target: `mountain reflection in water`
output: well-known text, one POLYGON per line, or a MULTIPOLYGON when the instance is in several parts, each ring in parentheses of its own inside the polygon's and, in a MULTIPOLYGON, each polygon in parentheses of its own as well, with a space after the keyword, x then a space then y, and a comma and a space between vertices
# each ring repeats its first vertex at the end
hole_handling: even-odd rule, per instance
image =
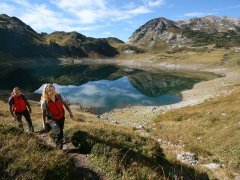
MULTIPOLYGON (((95 107, 96 113, 101 113, 112 110, 112 109, 125 107, 129 105, 156 105, 171 104, 180 101, 182 97, 168 94, 167 93, 157 97, 153 97, 147 96, 132 86, 127 77, 123 77, 113 81, 105 80, 101 80, 87 83, 83 85, 77 86, 70 85, 68 86, 62 86, 55 84, 56 89, 67 98, 70 102, 87 106, 95 107)), ((42 87, 35 92, 37 93, 42 93, 42 87)))
MULTIPOLYGON (((95 108, 97 113, 101 113, 112 110, 112 109, 125 107, 129 105, 157 105, 170 104, 178 102, 181 100, 180 92, 186 89, 190 89, 195 83, 206 79, 206 76, 202 76, 198 74, 191 73, 188 75, 180 73, 164 71, 160 70, 153 72, 119 66, 109 65, 44 65, 20 67, 12 67, 1 69, 0 67, 0 80, 2 83, 1 89, 11 89, 15 86, 19 86, 25 91, 36 92, 41 93, 41 88, 44 83, 55 83, 58 90, 61 93, 72 103, 77 103, 95 108)), ((210 75, 209 78, 215 78, 217 75, 210 75)))

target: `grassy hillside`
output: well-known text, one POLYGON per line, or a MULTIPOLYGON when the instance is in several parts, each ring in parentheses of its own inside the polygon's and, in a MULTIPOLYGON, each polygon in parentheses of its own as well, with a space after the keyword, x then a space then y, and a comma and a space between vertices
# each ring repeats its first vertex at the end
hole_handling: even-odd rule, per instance
POLYGON ((75 32, 55 32, 51 34, 44 34, 46 33, 39 34, 19 19, 15 17, 10 17, 4 14, 0 14, 0 61, 6 61, 5 58, 12 57, 7 61, 14 60, 18 60, 22 58, 52 58, 71 57, 80 58, 87 57, 91 58, 108 57, 113 57, 118 54, 117 50, 108 44, 106 40, 87 37, 79 33, 75 32))
MULTIPOLYGON (((240 117, 239 112, 240 92, 236 92, 221 98, 211 99, 199 105, 183 108, 165 113, 165 114, 156 116, 150 124, 149 122, 149 129, 154 136, 172 142, 173 144, 184 145, 186 150, 193 152, 202 158, 199 163, 211 162, 216 163, 223 164, 224 168, 224 172, 228 174, 232 179, 235 173, 240 171, 240 144, 239 140, 240 132, 240 123, 239 121, 240 117)), ((240 84, 235 86, 240 88, 240 84)))
MULTIPOLYGON (((215 179, 221 177, 222 172, 226 178, 232 179, 240 170, 239 159, 240 155, 239 132, 239 117, 238 109, 240 100, 239 97, 240 93, 236 92, 227 96, 209 100, 197 106, 187 107, 169 112, 155 117, 150 122, 146 130, 155 137, 172 143, 184 147, 184 150, 193 152, 198 155, 200 163, 207 163, 211 162, 222 164, 223 167, 218 170, 212 172, 201 166, 197 166, 193 167, 184 165, 176 160, 176 154, 174 150, 150 138, 141 137, 135 132, 133 128, 115 125, 107 123, 93 115, 85 113, 77 106, 72 106, 75 116, 74 121, 66 120, 65 135, 66 141, 71 143, 78 148, 77 153, 84 154, 90 154, 89 157, 93 165, 101 170, 103 174, 112 179, 148 179, 171 178, 177 177, 187 179, 215 179)), ((37 135, 32 135, 20 132, 17 128, 15 123, 11 120, 6 102, 0 101, 0 178, 17 178, 34 179, 35 177, 48 178, 54 177, 71 178, 72 168, 74 169, 73 160, 61 151, 55 150, 37 137, 37 135), (38 167, 41 171, 35 171, 38 167), (62 172, 69 172, 63 175, 62 172), (66 170, 62 171, 63 166, 66 170), (42 158, 52 156, 46 159, 42 158), (36 164, 39 160, 40 164, 36 164)), ((184 48, 161 52, 157 50, 142 54, 133 54, 129 56, 119 55, 124 61, 130 57, 140 63, 144 62, 148 64, 161 62, 187 65, 202 64, 206 67, 211 67, 232 68, 232 70, 239 70, 239 54, 235 54, 234 49, 227 49, 215 48, 211 46, 197 48, 184 48)), ((39 104, 32 102, 33 109, 33 122, 36 130, 41 130, 41 113, 39 104)), ((6 100, 9 92, 1 92, 1 100, 6 100)), ((127 119, 132 120, 130 116, 127 119)))
MULTIPOLYGON (((208 179, 208 175, 204 171, 183 165, 175 161, 167 159, 160 145, 155 141, 151 139, 141 137, 136 134, 132 128, 124 126, 120 128, 116 126, 106 123, 92 115, 80 111, 79 106, 72 106, 75 116, 74 121, 66 120, 65 135, 65 140, 78 148, 77 153, 85 154, 89 154, 93 165, 99 168, 108 177, 112 179, 153 179, 178 177, 191 178, 198 177, 201 179, 208 179)), ((69 158, 66 154, 59 150, 55 150, 38 138, 36 134, 28 134, 19 131, 15 124, 11 119, 5 102, 0 101, 1 110, 0 121, 0 172, 1 178, 18 178, 35 179, 36 177, 44 179, 53 177, 59 177, 69 179, 72 174, 72 169, 74 169, 73 160, 69 158)), ((36 130, 41 130, 41 116, 39 104, 32 102, 33 112, 33 123, 36 130)))
POLYGON ((239 34, 233 31, 223 32, 216 33, 212 33, 201 31, 197 31, 191 30, 188 28, 183 31, 183 35, 193 40, 193 42, 192 46, 203 46, 211 44, 213 44, 217 47, 231 47, 238 46, 240 42, 239 34))
MULTIPOLYGON (((117 58, 122 61, 130 61, 128 60, 134 61, 140 65, 144 63, 149 66, 153 65, 159 63, 166 63, 178 65, 188 66, 197 67, 195 68, 202 67, 222 67, 238 69, 240 66, 240 58, 239 54, 235 52, 235 48, 217 48, 211 45, 210 46, 198 47, 188 47, 168 49, 163 48, 163 49, 156 48, 150 49, 144 53, 138 54, 122 54, 117 58)), ((161 66, 160 64, 157 66, 161 66)))
POLYGON ((55 150, 44 142, 35 136, 31 134, 23 133, 17 128, 15 124, 9 122, 9 118, 5 121, 1 116, 0 129, 0 178, 3 179, 50 179, 54 178, 61 179, 68 179, 72 177, 74 166, 73 162, 67 155, 60 151, 55 150))
MULTIPOLYGON (((221 167, 215 170, 210 171, 214 174, 209 179, 234 179, 235 177, 240 175, 240 156, 239 127, 240 129, 239 120, 240 85, 238 80, 237 84, 225 87, 220 87, 218 92, 224 91, 226 95, 219 94, 220 96, 207 100, 203 103, 193 106, 189 106, 179 109, 173 109, 169 112, 164 112, 172 108, 167 106, 162 109, 152 111, 157 107, 137 107, 120 110, 104 115, 111 121, 116 121, 120 124, 124 124, 126 123, 135 127, 139 130, 141 134, 152 137, 159 141, 167 160, 172 162, 176 161, 177 155, 183 152, 191 152, 197 155, 199 163, 194 169, 203 168, 203 164, 215 163, 220 165, 221 167)), ((205 85, 206 89, 199 87, 200 91, 195 91, 189 100, 195 100, 194 96, 198 97, 198 93, 210 93, 208 88, 205 85)), ((217 83, 229 84, 222 80, 217 83)), ((214 83, 209 83, 208 86, 214 86, 214 83)))

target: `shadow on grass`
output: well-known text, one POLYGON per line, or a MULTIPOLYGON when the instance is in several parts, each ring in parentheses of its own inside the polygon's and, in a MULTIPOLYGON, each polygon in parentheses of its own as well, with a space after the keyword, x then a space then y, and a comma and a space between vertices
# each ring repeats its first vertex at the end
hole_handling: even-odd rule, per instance
POLYGON ((88 168, 82 167, 75 167, 73 177, 74 179, 93 180, 100 180, 100 176, 95 172, 92 170, 88 168))
MULTIPOLYGON (((77 158, 72 158, 72 160, 74 164, 74 168, 72 176, 73 179, 83 179, 92 180, 96 180, 100 179, 100 175, 98 175, 98 173, 93 170, 89 168, 85 167, 77 161, 77 158)), ((79 148, 74 148, 68 147, 68 148, 63 150, 63 152, 70 155, 71 156, 75 154, 81 154, 79 148)), ((49 128, 41 130, 34 132, 40 135, 45 134, 50 132, 52 130, 49 128)), ((67 142, 63 143, 65 144, 69 143, 67 142)), ((51 147, 53 151, 53 149, 55 148, 51 147)), ((46 150, 46 147, 45 148, 46 150)))
MULTIPOLYGON (((80 156, 80 159, 78 159, 77 155, 84 156, 80 149, 76 147, 69 147, 68 145, 66 146, 68 147, 63 150, 64 152, 72 157, 74 156, 76 158, 73 158, 74 162, 73 160, 75 166, 74 170, 73 179, 80 179, 93 180, 97 180, 102 179, 99 177, 101 177, 97 172, 92 169, 88 167, 84 167, 84 159, 83 161, 80 156)), ((70 144, 71 143, 67 143, 65 144, 70 144)))
POLYGON ((105 132, 101 129, 102 136, 100 135, 93 136, 86 132, 82 131, 78 131, 74 132, 71 138, 71 141, 74 146, 79 148, 74 153, 87 154, 91 153, 97 156, 104 156, 107 158, 115 158, 117 165, 123 169, 119 171, 119 169, 117 170, 120 175, 121 171, 126 170, 129 168, 133 168, 134 166, 150 168, 152 172, 156 173, 158 177, 173 178, 177 179, 181 178, 188 179, 209 179, 208 175, 204 173, 198 172, 193 168, 185 166, 181 164, 173 163, 170 162, 166 159, 162 149, 159 144, 155 145, 147 144, 149 140, 140 136, 140 142, 136 143, 131 137, 127 137, 127 134, 119 133, 123 141, 116 140, 103 136, 107 134, 106 130, 105 132))

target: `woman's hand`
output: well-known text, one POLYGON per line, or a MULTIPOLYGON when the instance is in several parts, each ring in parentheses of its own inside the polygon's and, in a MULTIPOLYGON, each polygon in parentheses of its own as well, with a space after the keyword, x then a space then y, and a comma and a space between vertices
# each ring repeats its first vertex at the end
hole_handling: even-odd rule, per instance
POLYGON ((73 119, 73 115, 74 114, 70 113, 70 118, 73 119))
POLYGON ((13 120, 17 121, 17 116, 14 115, 13 118, 13 120))

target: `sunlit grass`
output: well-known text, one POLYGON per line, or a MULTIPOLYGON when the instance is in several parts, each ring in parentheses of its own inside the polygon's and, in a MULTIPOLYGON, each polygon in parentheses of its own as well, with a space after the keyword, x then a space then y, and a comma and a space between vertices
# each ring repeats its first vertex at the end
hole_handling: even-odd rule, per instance
POLYGON ((206 66, 210 66, 214 67, 218 66, 227 67, 233 67, 235 68, 239 66, 237 61, 240 61, 239 56, 239 54, 235 53, 234 48, 227 49, 221 48, 214 48, 211 46, 205 46, 207 47, 191 48, 183 48, 179 50, 172 50, 165 51, 167 50, 160 51, 162 50, 146 51, 145 53, 137 54, 122 54, 118 57, 116 58, 123 60, 134 60, 139 63, 143 62, 147 63, 145 62, 151 63, 149 62, 161 63, 161 62, 186 65, 197 64, 206 66))
MULTIPOLYGON (((170 178, 175 176, 189 178, 215 178, 212 174, 202 167, 198 167, 194 168, 185 166, 176 161, 176 154, 168 147, 162 147, 163 145, 150 138, 140 137, 131 127, 114 125, 107 123, 93 115, 82 112, 80 106, 74 105, 72 107, 75 116, 72 122, 66 114, 65 133, 65 140, 71 143, 78 148, 78 153, 90 154, 90 158, 93 164, 97 167, 110 178, 137 179, 147 179, 170 178)), ((200 163, 214 162, 224 165, 224 171, 231 177, 231 173, 240 171, 240 146, 239 142, 240 118, 238 105, 240 101, 240 93, 236 92, 227 96, 208 100, 200 105, 182 108, 157 116, 153 120, 146 128, 153 136, 172 142, 174 144, 184 145, 184 149, 195 153, 201 158, 200 163)), ((0 128, 0 155, 1 159, 0 164, 0 168, 4 173, 4 177, 33 178, 37 177, 41 173, 43 178, 62 176, 62 167, 66 165, 65 177, 70 177, 71 169, 73 165, 71 160, 62 152, 54 149, 38 138, 34 135, 20 132, 16 127, 16 123, 12 120, 6 103, 7 97, 7 92, 0 97, 5 101, 0 101, 0 111, 1 115, 0 128)), ((32 117, 35 130, 41 130, 41 113, 40 106, 38 102, 31 101, 33 112, 32 117)), ((240 87, 237 83, 233 88, 240 87)))
POLYGON ((206 158, 208 162, 213 162, 223 164, 227 169, 231 169, 232 172, 240 172, 240 145, 239 141, 240 131, 240 114, 239 116, 240 91, 227 96, 209 100, 199 105, 190 107, 186 107, 160 115, 154 118, 153 123, 150 124, 151 128, 156 128, 157 130, 153 132, 154 136, 170 141, 175 144, 185 145, 185 149, 195 153, 206 158))
POLYGON ((1 119, 0 128, 0 173, 0 177, 8 179, 10 178, 19 179, 43 179, 62 178, 64 179, 72 177, 73 167, 73 161, 68 158, 62 151, 55 150, 51 147, 47 145, 41 140, 35 136, 31 134, 24 133, 19 130, 14 124, 1 119))
POLYGON ((181 165, 176 162, 171 162, 167 160, 159 144, 154 139, 140 137, 134 132, 132 128, 124 126, 120 127, 101 122, 103 120, 97 120, 92 119, 91 122, 82 122, 79 124, 72 124, 66 131, 66 137, 76 146, 77 146, 82 153, 91 153, 91 158, 94 164, 102 169, 110 178, 139 179, 146 179, 171 178, 175 176, 179 178, 184 177, 189 177, 193 178, 195 173, 197 177, 203 178, 208 176, 201 171, 197 171, 192 168, 181 165))
MULTIPOLYGON (((160 145, 155 140, 141 137, 130 127, 122 126, 116 126, 106 123, 92 115, 78 111, 81 109, 77 106, 72 106, 75 116, 72 122, 66 114, 65 131, 65 140, 72 143, 79 149, 78 153, 90 154, 90 159, 94 165, 110 178, 137 179, 151 179, 168 178, 176 176, 183 177, 207 177, 204 171, 199 171, 187 166, 182 165, 175 161, 171 161, 166 158, 160 145)), ((3 177, 10 178, 8 177, 18 178, 35 179, 36 177, 45 178, 58 177, 69 178, 71 174, 73 163, 62 151, 55 150, 33 134, 24 133, 19 131, 16 124, 11 118, 6 102, 1 101, 0 106, 2 115, 0 125, 1 140, 0 153, 1 158, 0 165, 0 169, 5 173, 3 177), (62 170, 63 166, 66 169, 62 170)), ((33 111, 32 117, 35 130, 41 130, 41 112, 39 104, 31 102, 33 111)))

